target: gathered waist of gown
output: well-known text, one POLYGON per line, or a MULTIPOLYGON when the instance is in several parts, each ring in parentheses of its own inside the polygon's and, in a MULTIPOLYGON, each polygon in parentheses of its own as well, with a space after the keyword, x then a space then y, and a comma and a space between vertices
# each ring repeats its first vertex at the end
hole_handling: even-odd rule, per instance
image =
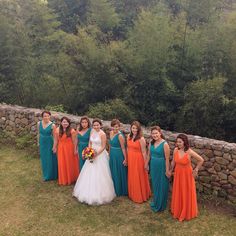
MULTIPOLYGON (((106 149, 102 151, 98 156, 98 157, 104 154, 105 154, 107 157, 108 153, 106 149)), ((94 148, 97 152, 99 149, 97 150, 94 148)))
POLYGON ((53 137, 53 135, 51 134, 44 134, 40 133, 40 137, 53 137))
POLYGON ((99 151, 101 148, 102 147, 98 146, 92 145, 92 147, 95 151, 99 151))
POLYGON ((59 143, 72 143, 73 145, 73 142, 71 138, 61 138, 63 139, 59 139, 59 143))
POLYGON ((155 159, 156 161, 156 159, 165 160, 165 157, 161 157, 153 155, 151 155, 151 159, 155 159))
POLYGON ((90 141, 85 142, 87 141, 79 141, 79 144, 88 144, 89 142, 90 141))
POLYGON ((176 168, 182 168, 180 169, 185 168, 187 168, 192 169, 192 168, 191 164, 187 163, 186 164, 176 163, 176 168))
POLYGON ((141 153, 141 149, 140 148, 128 147, 128 151, 131 152, 136 152, 139 153, 137 152, 141 153))
POLYGON ((116 149, 121 149, 121 147, 118 147, 110 146, 111 148, 116 149))

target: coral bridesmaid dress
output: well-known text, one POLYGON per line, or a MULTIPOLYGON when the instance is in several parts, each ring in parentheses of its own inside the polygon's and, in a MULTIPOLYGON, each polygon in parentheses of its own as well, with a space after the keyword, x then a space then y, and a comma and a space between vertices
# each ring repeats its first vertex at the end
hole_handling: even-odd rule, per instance
POLYGON ((188 153, 185 153, 183 157, 181 157, 178 150, 176 150, 174 154, 174 159, 176 164, 175 169, 173 187, 172 195, 171 210, 172 213, 174 218, 176 218, 180 221, 187 220, 197 217, 198 213, 197 201, 196 192, 195 182, 194 178, 192 174, 192 168, 188 153))
POLYGON ((77 180, 79 173, 78 155, 74 155, 74 145, 72 139, 72 135, 75 135, 76 131, 72 129, 71 132, 71 137, 66 137, 68 136, 64 133, 62 137, 59 137, 59 133, 58 131, 57 134, 59 138, 58 145, 58 181, 60 185, 69 185, 73 183, 77 180))
POLYGON ((151 194, 149 181, 147 172, 144 168, 144 160, 141 149, 140 141, 138 140, 135 141, 128 139, 127 143, 128 151, 128 195, 131 200, 137 203, 141 203, 148 200, 151 194))

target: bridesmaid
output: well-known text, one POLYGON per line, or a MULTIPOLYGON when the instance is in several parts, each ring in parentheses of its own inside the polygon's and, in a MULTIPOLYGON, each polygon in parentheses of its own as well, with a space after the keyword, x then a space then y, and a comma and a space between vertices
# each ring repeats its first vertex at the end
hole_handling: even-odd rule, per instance
POLYGON ((59 127, 59 128, 56 129, 55 136, 54 140, 55 140, 53 149, 54 153, 57 151, 58 161, 58 181, 60 185, 69 185, 73 183, 77 180, 79 174, 78 161, 78 155, 74 155, 75 146, 78 145, 74 142, 72 141, 76 139, 76 131, 70 127, 71 123, 70 118, 64 117, 61 119, 61 123, 59 127))
POLYGON ((82 156, 82 153, 83 149, 87 147, 89 143, 90 134, 91 130, 91 124, 89 119, 87 116, 83 116, 80 121, 79 126, 77 133, 77 141, 78 145, 76 145, 77 151, 75 152, 78 152, 79 160, 80 172, 83 166, 85 161, 82 156))
POLYGON ((111 122, 112 131, 110 133, 110 142, 109 140, 110 146, 110 158, 109 162, 113 181, 115 190, 117 196, 124 196, 128 195, 127 182, 127 156, 125 146, 125 140, 124 136, 120 131, 120 121, 117 119, 113 119, 111 122))
POLYGON ((169 165, 170 149, 168 143, 164 139, 164 137, 159 126, 155 126, 151 128, 151 133, 152 139, 149 148, 148 161, 146 164, 146 169, 148 169, 148 163, 150 159, 150 173, 152 182, 153 200, 150 204, 151 208, 154 212, 164 211, 167 207, 167 203, 169 187, 169 180, 168 178, 172 175, 169 169, 169 165))
POLYGON ((41 115, 42 117, 42 121, 38 122, 38 143, 40 152, 40 156, 41 164, 43 175, 43 179, 44 181, 53 180, 57 179, 58 174, 57 171, 57 158, 55 154, 54 154, 52 150, 53 146, 53 132, 55 128, 55 126, 50 120, 51 113, 48 111, 43 111, 41 115))
POLYGON ((187 136, 183 134, 179 134, 177 137, 176 144, 177 147, 174 149, 173 158, 171 165, 172 169, 175 167, 173 187, 172 193, 171 210, 173 217, 178 219, 179 221, 188 220, 197 217, 198 213, 197 201, 196 192, 195 182, 194 178, 198 175, 198 169, 202 166, 204 159, 195 152, 189 148, 189 144, 187 136), (197 164, 194 170, 192 169, 191 162, 192 157, 197 160, 197 164))
POLYGON ((147 161, 146 152, 146 143, 144 138, 142 135, 141 126, 138 121, 134 121, 131 125, 131 131, 127 138, 128 168, 128 195, 131 200, 137 203, 141 203, 147 201, 151 194, 148 176, 148 172, 145 169, 145 162, 147 161))

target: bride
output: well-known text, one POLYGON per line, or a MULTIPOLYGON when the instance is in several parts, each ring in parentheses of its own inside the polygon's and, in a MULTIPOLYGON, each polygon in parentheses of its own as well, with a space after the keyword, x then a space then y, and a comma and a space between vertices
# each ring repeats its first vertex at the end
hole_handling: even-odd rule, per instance
POLYGON ((92 123, 93 127, 90 137, 89 146, 96 150, 96 154, 95 158, 92 163, 87 159, 80 173, 73 191, 73 196, 77 198, 79 202, 84 202, 90 205, 99 205, 111 202, 114 198, 116 196, 109 166, 108 154, 105 149, 106 145, 106 136, 104 132, 100 129, 102 124, 100 119, 94 119, 92 123))

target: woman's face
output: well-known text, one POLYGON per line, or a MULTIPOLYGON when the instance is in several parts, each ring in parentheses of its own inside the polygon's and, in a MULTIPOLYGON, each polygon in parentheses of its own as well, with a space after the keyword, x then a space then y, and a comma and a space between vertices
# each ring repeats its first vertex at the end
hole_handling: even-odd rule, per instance
POLYGON ((64 130, 65 129, 69 126, 69 125, 68 121, 65 119, 63 119, 61 123, 61 124, 64 130))
POLYGON ((112 129, 114 133, 117 133, 119 131, 120 127, 117 123, 116 125, 113 126, 112 129))
POLYGON ((48 123, 50 120, 50 115, 48 113, 44 113, 42 118, 45 123, 48 123))
POLYGON ((176 143, 176 147, 177 145, 178 149, 183 149, 184 147, 184 141, 182 139, 178 138, 177 137, 176 143))
POLYGON ((157 130, 156 129, 151 132, 152 139, 156 141, 160 139, 161 137, 161 133, 157 130))
POLYGON ((99 131, 101 127, 100 123, 98 122, 94 122, 93 125, 93 129, 96 129, 94 130, 99 131))
POLYGON ((81 125, 83 129, 87 129, 88 127, 88 121, 85 119, 81 121, 81 125))
POLYGON ((138 131, 138 127, 135 125, 134 124, 131 128, 131 133, 132 131, 133 135, 137 135, 138 131))

